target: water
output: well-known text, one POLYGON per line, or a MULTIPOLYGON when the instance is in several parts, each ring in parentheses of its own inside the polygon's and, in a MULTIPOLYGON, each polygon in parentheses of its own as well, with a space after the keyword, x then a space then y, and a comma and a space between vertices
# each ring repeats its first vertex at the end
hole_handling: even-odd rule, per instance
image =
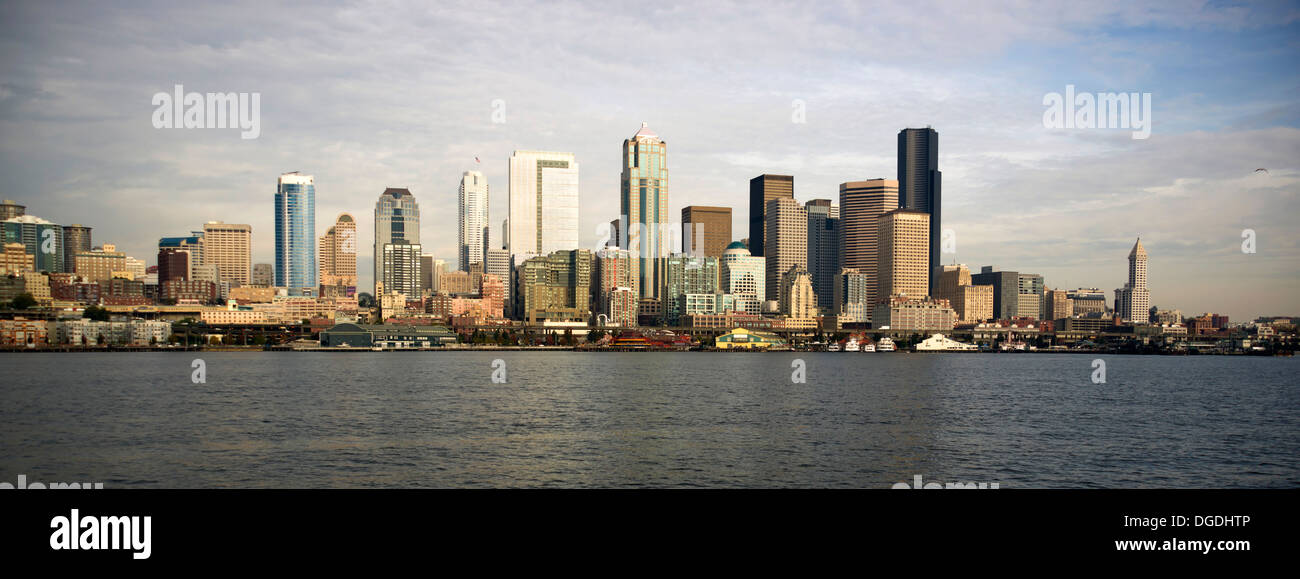
POLYGON ((1300 386, 1295 379, 1300 361, 1279 358, 1106 356, 1107 384, 1092 384, 1092 355, 997 354, 433 352, 425 353, 204 353, 13 354, 0 356, 0 481, 97 481, 108 487, 212 488, 217 487, 887 487, 919 475, 932 482, 998 482, 1002 488, 1047 487, 1300 487, 1300 386), (506 360, 509 384, 491 383, 494 358, 506 360), (206 360, 207 383, 191 383, 191 359, 206 360), (806 361, 807 384, 791 384, 791 361, 806 361))

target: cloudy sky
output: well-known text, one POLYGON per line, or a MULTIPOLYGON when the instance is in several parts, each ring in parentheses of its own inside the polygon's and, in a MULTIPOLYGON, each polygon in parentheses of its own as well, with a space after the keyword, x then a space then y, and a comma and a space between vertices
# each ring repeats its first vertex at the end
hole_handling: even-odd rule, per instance
MULTIPOLYGON (((385 187, 407 187, 420 202, 425 250, 455 263, 456 190, 461 171, 478 168, 489 178, 494 241, 507 212, 506 160, 515 148, 574 152, 580 165, 583 243, 595 246, 597 225, 617 217, 621 143, 646 121, 669 145, 670 211, 692 204, 733 206, 735 238, 747 237, 747 180, 760 173, 794 174, 796 199, 835 198, 841 181, 896 177, 896 135, 900 128, 931 125, 939 132, 945 223, 956 232, 957 262, 1044 274, 1048 287, 1120 287, 1126 279, 1126 254, 1139 234, 1149 253, 1152 302, 1188 314, 1215 310, 1239 319, 1265 314, 1300 314, 1300 201, 1300 7, 1297 3, 1143 2, 695 2, 595 2, 475 2, 243 3, 134 2, 124 5, 6 1, 0 21, 0 196, 27 204, 29 213, 57 222, 92 225, 96 244, 109 242, 153 264, 158 237, 184 234, 210 219, 253 225, 256 262, 273 262, 272 199, 278 174, 296 169, 316 176, 318 234, 343 210, 358 216, 361 240, 371 239, 374 201, 385 187), (154 129, 152 97, 178 84, 187 91, 261 93, 261 138, 243 141, 236 130, 154 129), (1044 128, 1044 96, 1068 85, 1082 92, 1151 93, 1152 135, 1140 141, 1124 130, 1044 128), (1243 229, 1256 231, 1256 254, 1241 252, 1243 229), (806 123, 791 122, 794 101, 806 103, 806 123), (505 123, 493 123, 493 101, 504 101, 505 123)), ((358 264, 366 287, 372 262, 364 250, 358 264)))

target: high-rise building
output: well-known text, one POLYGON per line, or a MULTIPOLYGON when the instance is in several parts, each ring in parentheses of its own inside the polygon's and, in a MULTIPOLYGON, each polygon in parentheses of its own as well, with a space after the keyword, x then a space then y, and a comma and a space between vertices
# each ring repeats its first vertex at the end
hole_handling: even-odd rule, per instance
MULTIPOLYGON (((342 291, 340 295, 349 295, 355 293, 358 284, 357 267, 357 225, 354 217, 349 213, 344 212, 339 214, 334 223, 319 240, 319 281, 322 286, 349 288, 342 291)), ((326 295, 323 289, 321 295, 326 295)))
POLYGON ((710 257, 720 258, 725 250, 732 241, 732 211, 730 207, 697 206, 693 205, 682 208, 683 238, 683 252, 710 257))
POLYGON ((512 293, 508 283, 510 279, 510 258, 508 250, 504 249, 488 249, 484 256, 484 273, 494 275, 502 282, 502 296, 503 304, 507 304, 511 303, 511 297, 512 293))
MULTIPOLYGON (((751 179, 749 193, 749 237, 746 245, 754 256, 765 256, 766 240, 766 213, 769 202, 781 197, 793 199, 793 176, 764 174, 751 179)), ((773 283, 768 286, 775 288, 777 284, 773 283)))
POLYGON ((22 243, 3 243, 3 252, 0 252, 0 276, 34 271, 34 260, 33 255, 27 252, 22 243))
POLYGON ((0 202, 0 221, 4 221, 25 215, 25 206, 17 204, 15 201, 6 199, 0 202))
POLYGON ((459 267, 467 272, 471 264, 485 262, 485 252, 488 247, 489 207, 489 187, 486 177, 479 171, 465 171, 460 179, 458 202, 458 253, 459 267))
POLYGON ((1103 314, 1108 311, 1105 292, 1097 288, 1081 288, 1068 291, 1067 294, 1072 304, 1072 310, 1075 315, 1084 315, 1096 313, 1103 314))
POLYGON ((840 323, 860 323, 869 321, 872 308, 869 298, 870 294, 870 280, 874 279, 874 274, 868 274, 854 268, 843 268, 835 277, 835 284, 832 293, 832 312, 838 318, 840 323))
POLYGON ((1038 319, 1042 314, 1045 287, 1042 275, 1019 273, 1017 282, 1018 292, 1017 316, 1038 319))
POLYGON ((766 258, 759 256, 753 256, 743 242, 732 242, 723 253, 719 270, 721 292, 736 296, 739 309, 748 313, 756 314, 760 313, 761 302, 766 301, 766 258))
POLYGON ((274 286, 274 269, 272 264, 266 263, 254 264, 252 272, 251 285, 264 286, 274 286))
POLYGON ((951 308, 955 311, 958 321, 970 323, 982 322, 993 318, 994 306, 994 285, 973 285, 973 277, 965 264, 941 266, 938 277, 939 283, 936 287, 935 297, 948 300, 951 308))
POLYGON ((92 251, 92 228, 78 224, 63 226, 64 267, 63 272, 76 272, 75 265, 77 254, 92 251))
POLYGON ((307 295, 316 291, 317 279, 315 216, 315 200, 314 177, 296 172, 282 174, 279 178, 275 199, 275 215, 276 257, 274 271, 276 286, 286 287, 291 296, 307 295))
POLYGON ((1148 255, 1138 238, 1128 257, 1129 264, 1128 275, 1128 280, 1124 287, 1115 290, 1115 301, 1117 313, 1122 320, 1140 324, 1148 323, 1149 319, 1150 295, 1147 286, 1147 265, 1148 255))
POLYGON ((1013 271, 995 271, 995 266, 982 266, 980 274, 972 274, 972 283, 978 285, 988 285, 993 287, 993 318, 1003 320, 1010 319, 1019 315, 1020 309, 1019 303, 1020 289, 1020 273, 1013 271))
POLYGON ((399 293, 416 300, 421 294, 422 277, 421 272, 421 246, 403 241, 385 243, 381 249, 382 280, 383 293, 399 293))
POLYGON ((591 277, 593 272, 594 254, 588 250, 577 249, 553 252, 547 255, 530 258, 518 266, 515 277, 517 282, 516 299, 519 305, 516 309, 518 318, 531 324, 549 321, 574 322, 585 322, 590 320, 591 277))
POLYGON ((27 253, 33 255, 35 272, 63 273, 65 265, 64 236, 62 226, 32 215, 23 214, 9 219, 0 224, 3 228, 3 243, 22 243, 27 253))
MULTIPOLYGON (((634 256, 632 251, 611 246, 607 246, 596 252, 594 282, 592 292, 593 298, 599 302, 593 308, 612 317, 614 313, 609 308, 611 300, 611 293, 620 288, 629 290, 633 289, 633 266, 634 256)), ((638 294, 631 299, 631 313, 623 312, 635 319, 635 310, 640 298, 638 294)))
POLYGON ((114 244, 105 244, 104 246, 87 251, 79 252, 75 255, 74 269, 78 276, 84 277, 93 282, 105 282, 114 278, 115 274, 126 270, 126 254, 116 251, 114 244))
MULTIPOLYGON (((1058 289, 1053 289, 1045 291, 1044 298, 1044 312, 1040 319, 1049 320, 1055 320, 1072 317, 1073 313, 1072 303, 1066 290, 1058 289)), ((1180 322, 1182 319, 1179 319, 1172 323, 1180 322)))
POLYGON ((546 256, 557 251, 569 251, 579 247, 579 166, 572 153, 516 150, 511 157, 509 164, 509 189, 508 248, 515 268, 529 258, 546 256))
POLYGON ((705 294, 712 295, 718 293, 718 259, 711 257, 700 257, 678 254, 665 259, 665 287, 662 294, 663 312, 666 322, 670 325, 678 325, 683 314, 687 313, 688 296, 695 294, 705 294))
POLYGON ((867 286, 865 315, 869 320, 875 301, 888 295, 877 291, 879 223, 881 215, 899 208, 898 181, 883 179, 869 180, 840 183, 840 207, 842 238, 842 267, 856 270, 867 276, 867 286))
POLYGON ((663 236, 669 233, 664 227, 668 222, 668 176, 666 145, 643 121, 640 129, 623 143, 623 166, 621 179, 620 200, 621 215, 626 217, 629 247, 637 257, 632 272, 638 283, 643 298, 659 298, 664 282, 664 264, 661 259, 667 257, 670 248, 663 236))
POLYGON ((229 224, 219 221, 210 221, 204 224, 203 233, 204 244, 203 265, 217 265, 220 277, 219 282, 227 282, 233 285, 245 285, 251 283, 251 225, 243 224, 229 224))
POLYGON ((937 279, 940 262, 941 209, 941 173, 938 169, 939 146, 937 130, 927 128, 905 128, 898 133, 898 169, 899 207, 930 214, 928 243, 929 263, 927 273, 930 277, 927 291, 932 291, 937 279))
POLYGON ((812 277, 809 271, 802 267, 795 267, 790 269, 783 275, 781 280, 779 300, 781 314, 788 317, 805 319, 815 317, 817 313, 817 299, 812 283, 812 277))
POLYGON ((764 212, 766 227, 763 237, 766 274, 766 300, 779 301, 781 282, 786 272, 793 268, 807 269, 808 218, 806 209, 795 201, 793 197, 779 196, 768 202, 764 212))
POLYGON ((158 265, 158 283, 160 287, 171 281, 184 281, 192 279, 191 269, 193 260, 190 250, 185 247, 173 246, 164 246, 160 245, 157 261, 158 265))
POLYGON ((821 312, 831 312, 833 305, 835 278, 841 269, 841 225, 840 208, 827 199, 816 199, 804 203, 808 216, 807 267, 812 277, 813 289, 818 299, 817 309, 821 312))
MULTIPOLYGON (((374 266, 375 283, 385 280, 384 263, 384 244, 395 244, 420 245, 420 218, 419 207, 410 191, 404 188, 386 188, 375 204, 374 248, 375 261, 374 266)), ((421 279, 417 276, 414 282, 418 285, 421 279)), ((384 291, 393 291, 386 284, 384 291)), ((419 292, 407 296, 419 296, 419 292)), ((418 252, 416 260, 418 268, 418 252)))
POLYGON ((928 295, 930 273, 928 268, 929 216, 926 212, 905 209, 897 209, 882 215, 879 222, 878 258, 877 279, 879 296, 878 301, 890 296, 924 297, 928 295))

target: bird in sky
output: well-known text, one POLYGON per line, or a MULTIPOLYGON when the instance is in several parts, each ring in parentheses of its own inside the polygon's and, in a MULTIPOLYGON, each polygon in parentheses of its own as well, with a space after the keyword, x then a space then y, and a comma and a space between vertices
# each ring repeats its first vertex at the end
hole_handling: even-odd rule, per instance
POLYGON ((1257 173, 1262 171, 1263 172, 1267 174, 1269 174, 1268 170, 1265 168, 1258 168, 1253 172, 1257 173))

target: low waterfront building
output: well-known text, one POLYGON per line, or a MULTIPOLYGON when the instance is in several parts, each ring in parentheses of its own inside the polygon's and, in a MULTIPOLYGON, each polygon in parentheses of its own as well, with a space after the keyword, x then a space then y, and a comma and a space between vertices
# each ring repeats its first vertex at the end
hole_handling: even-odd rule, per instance
POLYGON ((765 349, 778 348, 786 346, 786 342, 774 333, 742 328, 736 328, 717 337, 715 341, 715 347, 722 349, 765 349))
POLYGON ((348 323, 336 325, 320 333, 320 345, 324 347, 341 348, 370 348, 377 347, 397 349, 435 347, 456 342, 456 334, 445 326, 425 325, 377 325, 348 323))
POLYGON ((955 325, 958 318, 946 299, 903 296, 897 295, 877 302, 872 317, 872 327, 878 329, 886 328, 897 331, 951 331, 955 325))
POLYGON ((48 323, 43 320, 32 320, 19 318, 0 320, 0 345, 7 346, 17 346, 34 347, 43 346, 48 343, 48 323))

